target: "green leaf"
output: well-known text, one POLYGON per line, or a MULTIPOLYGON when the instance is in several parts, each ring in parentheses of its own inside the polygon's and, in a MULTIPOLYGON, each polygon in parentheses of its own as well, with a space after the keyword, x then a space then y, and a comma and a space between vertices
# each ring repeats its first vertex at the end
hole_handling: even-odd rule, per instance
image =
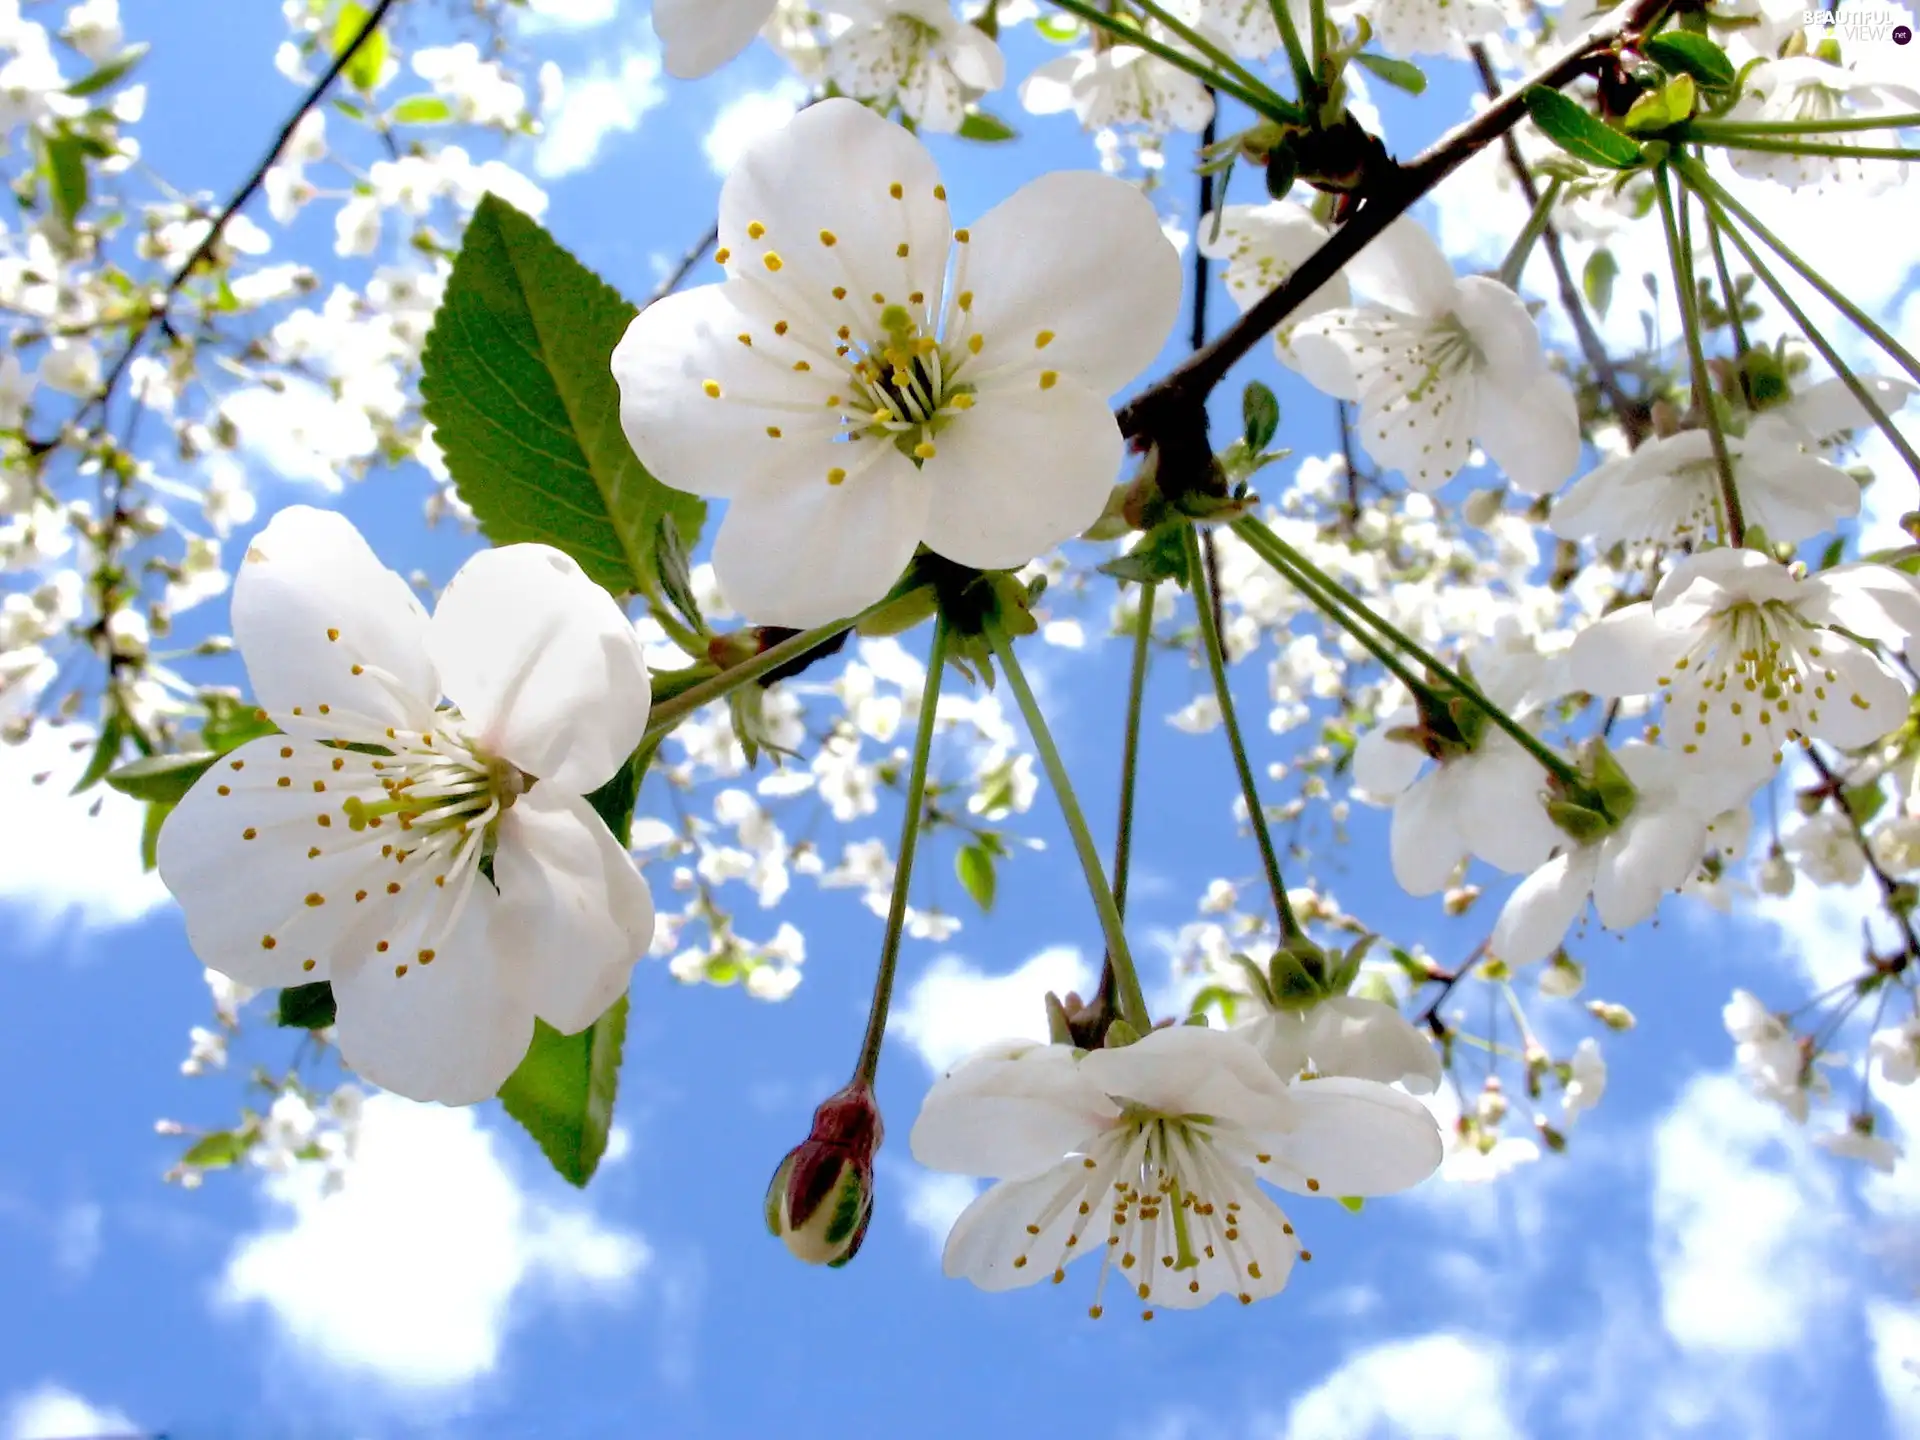
POLYGON ((1726 53, 1707 36, 1681 31, 1669 31, 1643 42, 1641 50, 1670 73, 1687 75, 1707 88, 1729 88, 1735 83, 1736 70, 1726 53))
MULTIPOLYGON (((384 32, 376 30, 360 47, 344 70, 345 78, 359 90, 370 94, 378 86, 388 51, 388 43, 384 32)), ((354 0, 345 0, 336 19, 330 48, 336 57, 343 53, 367 23, 369 12, 354 0)))
POLYGON ((1582 287, 1586 298, 1599 318, 1604 318, 1610 305, 1614 284, 1619 272, 1618 262, 1609 249, 1598 248, 1589 256, 1583 271, 1582 287))
POLYGON ((168 803, 151 802, 147 805, 143 820, 141 843, 141 859, 143 872, 151 872, 157 868, 157 844, 162 827, 174 806, 168 803))
POLYGON ((1842 792, 1843 803, 1855 823, 1863 827, 1869 823, 1885 805, 1887 798, 1886 792, 1879 783, 1875 781, 1849 788, 1842 792))
POLYGON ((200 699, 207 712, 199 737, 203 747, 217 754, 225 754, 252 740, 279 733, 278 728, 257 707, 229 696, 206 694, 200 699))
POLYGON ((253 1143, 254 1136, 230 1131, 216 1131, 203 1136, 192 1145, 181 1157, 181 1165, 202 1169, 216 1169, 227 1168, 236 1162, 253 1143))
POLYGON ((1364 1205, 1364 1197, 1339 1197, 1338 1203, 1350 1212, 1357 1214, 1362 1212, 1364 1205))
POLYGON ((1148 533, 1128 552, 1099 566, 1100 571, 1120 579, 1138 582, 1173 580, 1184 588, 1188 585, 1186 553, 1183 532, 1189 522, 1183 517, 1178 517, 1148 533))
POLYGON ((284 1027, 312 1030, 330 1028, 336 1021, 336 1002, 329 982, 319 981, 285 988, 279 992, 275 1024, 284 1027))
POLYGON ((697 631, 704 631, 704 623, 691 583, 689 559, 679 526, 664 516, 655 531, 654 560, 662 591, 683 619, 697 631))
POLYGON ((111 788, 140 800, 170 805, 181 800, 196 781, 214 764, 218 757, 211 752, 145 756, 108 772, 104 778, 111 788))
POLYGON ((86 97, 107 89, 128 73, 146 54, 151 46, 143 42, 128 47, 118 55, 67 87, 66 94, 76 97, 86 97))
POLYGON ((1268 445, 1276 433, 1281 416, 1280 404, 1270 388, 1258 380, 1248 382, 1243 392, 1243 437, 1247 450, 1258 453, 1268 445))
POLYGON ((1674 77, 1658 90, 1643 93, 1631 106, 1621 122, 1624 129, 1636 134, 1657 134, 1684 122, 1691 116, 1697 96, 1695 83, 1690 76, 1683 74, 1674 77))
POLYGON ((437 95, 422 94, 403 98, 395 104, 389 113, 390 120, 396 124, 427 125, 449 123, 454 119, 454 112, 447 100, 437 95))
POLYGON ((1840 563, 1845 554, 1846 536, 1836 536, 1826 546, 1818 563, 1815 568, 1819 570, 1826 570, 1840 563))
POLYGON ((958 851, 955 857, 956 872, 961 883, 983 912, 990 912, 995 898, 997 878, 993 856, 983 845, 971 844, 958 851))
POLYGON ((105 778, 114 767, 126 736, 126 729, 118 711, 112 711, 106 716, 103 727, 87 765, 70 794, 78 795, 88 790, 105 778))
POLYGON ((1423 93, 1427 85, 1427 78, 1419 67, 1407 61, 1363 51, 1353 55, 1354 62, 1388 84, 1414 95, 1423 93))
POLYGON ((88 200, 89 182, 84 147, 78 136, 60 132, 45 141, 45 170, 50 196, 56 213, 66 227, 71 229, 88 200))
POLYGON ((1034 29, 1044 38, 1056 44, 1072 44, 1082 35, 1082 26, 1076 18, 1066 15, 1045 14, 1034 21, 1034 29))
POLYGON ((624 850, 630 843, 631 820, 640 785, 653 754, 653 748, 642 744, 609 780, 585 798, 590 807, 597 813, 624 850))
POLYGON ((461 495, 495 544, 531 541, 550 544, 573 557, 593 579, 615 594, 650 589, 655 581, 654 532, 664 516, 672 518, 691 547, 705 515, 704 502, 661 485, 635 459, 619 426, 618 393, 608 361, 636 310, 526 216, 489 194, 474 213, 425 348, 421 384, 426 413, 461 495))
POLYGON ((537 1021, 530 1052, 504 1085, 499 1096, 508 1114, 526 1129, 561 1176, 576 1186, 585 1187, 604 1153, 611 1124, 626 1027, 628 1001, 624 994, 594 1025, 574 1036, 562 1036, 543 1021, 537 1021))
POLYGON ((1563 150, 1583 161, 1604 168, 1622 170, 1635 168, 1642 163, 1642 152, 1634 141, 1600 121, 1579 104, 1553 89, 1535 85, 1527 91, 1524 98, 1528 111, 1543 133, 1563 150))
POLYGON ((1018 132, 994 114, 976 108, 965 115, 956 133, 959 138, 980 142, 995 143, 1017 139, 1018 132))

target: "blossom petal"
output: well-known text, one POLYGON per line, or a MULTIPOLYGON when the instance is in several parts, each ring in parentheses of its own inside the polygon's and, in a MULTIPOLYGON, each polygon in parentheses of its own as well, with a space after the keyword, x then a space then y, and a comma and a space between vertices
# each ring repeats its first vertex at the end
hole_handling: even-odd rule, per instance
POLYGON ((1296 1082, 1290 1089, 1298 1111, 1298 1124, 1284 1135, 1263 1137, 1261 1143, 1274 1145, 1270 1160, 1259 1167, 1260 1178, 1294 1193, 1360 1197, 1397 1193, 1420 1183, 1437 1170, 1443 1155, 1442 1137, 1433 1115, 1417 1100, 1390 1087, 1367 1080, 1333 1077, 1296 1082))
POLYGON ((1699 864, 1707 839, 1707 819, 1670 804, 1658 803, 1663 798, 1643 792, 1641 801, 1646 813, 1637 812, 1599 846, 1599 865, 1593 884, 1594 906, 1603 924, 1613 930, 1627 930, 1652 917, 1664 893, 1681 887, 1699 864))
POLYGON ((1449 783, 1458 787, 1454 801, 1458 831, 1471 854, 1508 873, 1525 873, 1541 863, 1565 837, 1548 816, 1543 800, 1546 776, 1538 761, 1503 734, 1490 735, 1475 754, 1452 763, 1449 783))
MULTIPOLYGON (((1761 432, 1764 416, 1746 436, 1736 471, 1739 493, 1748 521, 1763 526, 1769 540, 1797 544, 1832 527, 1837 521, 1857 515, 1861 504, 1861 486, 1840 467, 1816 456, 1804 454, 1761 432)), ((1783 424, 1774 434, 1787 430, 1783 424)))
POLYGON ((1193 1026, 1175 1026, 1153 1031, 1127 1047, 1092 1051, 1080 1061, 1080 1073, 1118 1103, 1129 1102, 1166 1115, 1203 1114, 1259 1132, 1288 1124, 1289 1089, 1255 1050, 1236 1034, 1193 1026))
POLYGON ((1515 486, 1530 495, 1551 493, 1571 475, 1579 460, 1581 441, 1578 416, 1573 394, 1558 376, 1543 372, 1514 387, 1495 382, 1479 385, 1475 439, 1515 486))
POLYGON ((1587 906, 1598 862, 1598 853, 1595 847, 1579 847, 1550 859, 1526 876, 1512 891, 1502 909, 1489 942, 1492 953, 1512 966, 1530 964, 1547 958, 1563 941, 1567 932, 1587 906))
POLYGON ((838 410, 825 404, 834 382, 822 372, 793 370, 798 351, 779 343, 761 298, 738 283, 683 290, 649 305, 634 318, 612 355, 611 368, 621 393, 620 423, 636 456, 661 483, 693 494, 730 499, 753 490, 769 472, 791 467, 787 448, 766 433, 770 425, 784 436, 813 417, 813 431, 825 437, 838 431, 838 410))
POLYGON ((1084 1151, 1120 1113, 1094 1082, 1081 1075, 1069 1046, 1033 1047, 1012 1058, 978 1057, 936 1083, 927 1095, 908 1141, 917 1162, 937 1171, 1013 1179, 1036 1174, 1055 1166, 1065 1155, 1084 1151))
POLYGON ((900 577, 927 528, 931 492, 924 478, 899 451, 881 441, 816 447, 829 460, 843 457, 847 475, 840 484, 828 481, 824 463, 817 478, 790 484, 772 481, 730 503, 715 541, 713 562, 720 587, 731 607, 756 623, 806 628, 853 616, 883 597, 900 577))
POLYGON ((428 617, 423 606, 400 576, 380 563, 352 523, 336 512, 297 505, 281 510, 251 542, 235 581, 231 617, 233 636, 244 659, 255 700, 283 726, 331 739, 341 722, 378 732, 389 726, 417 728, 428 721, 442 691, 427 647, 428 617), (328 706, 328 721, 319 720, 321 705, 328 706), (306 725, 293 719, 301 711, 306 725))
POLYGON ((1629 697, 1657 693, 1691 645, 1691 637, 1685 630, 1666 626, 1649 602, 1636 602, 1604 616, 1575 637, 1568 654, 1569 678, 1574 685, 1593 694, 1609 697, 1629 697))
POLYGON ((1390 857, 1396 881, 1412 896, 1433 894, 1448 885, 1456 866, 1466 857, 1466 846, 1460 836, 1446 787, 1439 783, 1445 767, 1440 767, 1419 779, 1400 796, 1395 804, 1390 831, 1390 857))
POLYGON ((545 545, 516 544, 478 552, 463 565, 442 593, 428 639, 445 690, 486 752, 571 795, 585 794, 605 783, 631 755, 646 728, 651 686, 637 632, 610 595, 565 554, 545 545))
POLYGON ((1354 785, 1367 793, 1384 799, 1399 795, 1417 780, 1428 759, 1424 751, 1417 745, 1389 737, 1389 730, 1414 722, 1415 716, 1411 710, 1401 710, 1387 717, 1377 726, 1361 736, 1354 747, 1351 773, 1354 785))
POLYGON ((1442 1071, 1439 1054, 1427 1033, 1408 1022, 1395 1007, 1358 996, 1332 996, 1315 1005, 1306 1017, 1311 1028, 1308 1047, 1316 1067, 1322 1074, 1370 1080, 1385 1084, 1401 1083, 1413 1094, 1432 1093, 1438 1086, 1442 1071))
POLYGON ((999 1292, 1022 1288, 1050 1278, 1064 1261, 1099 1252, 1104 1246, 1085 1245, 1069 1250, 1064 1243, 1078 1217, 1075 1205, 1062 1202, 1062 1197, 1079 1191, 1084 1182, 1083 1162, 1076 1157, 1030 1177, 1000 1181, 974 1200, 956 1220, 943 1249, 942 1264, 945 1276, 966 1279, 984 1291, 999 1292), (1052 1215, 1035 1236, 1027 1229, 1051 1211, 1052 1215))
POLYGON ((744 51, 773 14, 776 0, 654 0, 651 10, 654 29, 662 45, 664 69, 678 80, 700 79, 744 51))
POLYGON ((1086 171, 1060 171, 1030 181, 974 224, 962 253, 964 279, 975 291, 970 315, 975 330, 984 337, 982 361, 991 366, 1030 361, 1032 371, 1044 367, 1076 379, 1103 399, 1145 370, 1167 341, 1180 307, 1183 279, 1179 256, 1162 232, 1155 206, 1132 184, 1086 171), (1074 233, 1083 247, 1069 267, 1058 264, 1048 237, 1074 233))
POLYGON ((337 964, 332 980, 338 1015, 336 1033, 343 1060, 364 1079, 408 1098, 457 1105, 477 1103, 494 1096, 526 1055, 533 1036, 534 1011, 520 989, 521 957, 502 949, 487 922, 492 908, 483 892, 476 892, 450 934, 438 936, 428 909, 408 911, 386 954, 337 964))
POLYGON ((1897 729, 1907 718, 1909 699, 1907 686, 1870 651, 1837 632, 1827 632, 1820 638, 1825 666, 1836 678, 1828 682, 1831 697, 1819 706, 1817 722, 1809 710, 1809 731, 1816 737, 1845 750, 1868 745, 1897 729))
POLYGON ((953 232, 938 168, 924 146, 904 129, 852 99, 836 97, 802 109, 788 124, 749 145, 722 187, 717 234, 729 277, 759 292, 770 310, 825 339, 843 321, 865 338, 887 333, 881 315, 888 305, 911 306, 916 293, 923 315, 941 293, 953 232))
POLYGON ((1117 478, 1125 444, 1105 400, 1074 382, 1063 380, 1047 389, 997 389, 982 393, 979 404, 938 437, 938 455, 921 471, 921 490, 931 498, 923 536, 930 549, 956 562, 982 569, 1016 568, 1082 532, 1100 518, 1117 478))
POLYGON ((1447 314, 1455 308, 1457 280, 1452 266, 1426 229, 1412 218, 1403 217, 1393 222, 1344 269, 1354 286, 1375 303, 1405 313, 1436 318, 1447 314))
POLYGON ((648 950, 656 919, 649 889, 628 854, 582 797, 542 784, 520 797, 501 819, 493 870, 501 898, 494 919, 500 952, 518 957, 525 972, 521 983, 535 1013, 562 1034, 571 1034, 592 1025, 627 989, 633 965, 648 950))

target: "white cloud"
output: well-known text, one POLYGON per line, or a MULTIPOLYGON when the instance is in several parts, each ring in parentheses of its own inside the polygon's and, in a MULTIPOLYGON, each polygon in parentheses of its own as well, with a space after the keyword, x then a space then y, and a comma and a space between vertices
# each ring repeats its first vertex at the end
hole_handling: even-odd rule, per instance
POLYGON ((1920 1435, 1920 1314, 1912 1308, 1877 1299, 1867 1304, 1865 1317, 1872 1344, 1872 1360, 1887 1411, 1890 1434, 1920 1435))
POLYGON ((75 1440, 79 1437, 131 1436, 138 1432, 138 1426, 122 1412, 108 1407, 97 1407, 80 1396, 50 1381, 35 1389, 15 1395, 7 1402, 5 1440, 75 1440))
POLYGON ((747 92, 728 102, 720 108, 703 142, 703 148, 710 165, 716 174, 726 176, 748 145, 760 137, 778 129, 793 117, 806 95, 804 87, 789 78, 767 90, 747 92))
POLYGON ((931 1172, 916 1166, 898 1165, 890 1167, 889 1184, 900 1196, 908 1223, 928 1239, 936 1256, 940 1254, 955 1220, 980 1192, 980 1186, 969 1177, 931 1172))
POLYGON ((1071 990, 1088 996, 1097 978, 1080 952, 1066 946, 1043 950, 1011 974, 991 977, 953 955, 940 957, 914 984, 903 1006, 896 1006, 889 1027, 918 1052, 931 1071, 943 1073, 967 1054, 994 1040, 1024 1038, 1045 1041, 1048 1035, 1043 996, 1049 991, 1063 997, 1071 990))
POLYGON ((1838 1297, 1841 1285, 1833 1269, 1832 1225, 1837 1201, 1831 1171, 1780 1111, 1750 1095, 1730 1076, 1703 1076, 1693 1081, 1655 1131, 1652 1248, 1665 1329, 1686 1350, 1754 1356, 1792 1350, 1808 1339, 1819 1313, 1838 1297))
POLYGON ((264 1304, 300 1353, 401 1386, 436 1387, 461 1384, 492 1369, 522 1288, 544 1286, 562 1298, 614 1299, 628 1293, 651 1257, 639 1235, 608 1228, 581 1203, 535 1199, 511 1174, 472 1110, 416 1105, 389 1095, 367 1101, 357 1157, 340 1192, 325 1196, 317 1166, 267 1179, 268 1194, 287 1222, 247 1236, 233 1249, 216 1298, 224 1305, 264 1304))
POLYGON ((547 29, 583 29, 595 27, 612 20, 618 11, 619 0, 528 0, 529 21, 523 27, 532 31, 547 29))
POLYGON ((135 923, 169 898, 157 875, 141 871, 140 855, 145 806, 102 785, 78 798, 69 794, 84 770, 92 747, 92 736, 77 726, 40 726, 22 746, 0 746, 0 810, 8 822, 0 830, 0 904, 27 911, 29 932, 46 933, 70 921, 87 930, 135 923))
POLYGON ((568 78, 558 104, 544 117, 545 131, 535 155, 535 167, 540 176, 552 178, 573 173, 591 165, 610 135, 635 131, 645 114, 663 101, 665 92, 659 83, 660 61, 652 51, 640 50, 624 54, 617 70, 604 69, 584 77, 568 78))
POLYGON ((1354 1355, 1290 1408, 1283 1440, 1366 1440, 1375 1436, 1407 1440, 1515 1440, 1522 1434, 1511 1412, 1507 1355, 1500 1345, 1467 1335, 1438 1333, 1373 1346, 1354 1355))
POLYGON ((94 1267, 102 1247, 102 1208, 97 1204, 79 1201, 61 1212, 54 1225, 52 1256, 56 1269, 71 1281, 81 1279, 94 1267))

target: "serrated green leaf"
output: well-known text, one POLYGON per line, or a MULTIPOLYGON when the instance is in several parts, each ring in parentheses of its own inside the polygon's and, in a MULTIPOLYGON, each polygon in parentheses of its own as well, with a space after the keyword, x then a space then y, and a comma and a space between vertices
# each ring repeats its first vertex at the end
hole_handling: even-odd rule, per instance
MULTIPOLYGON (((349 83, 363 92, 370 93, 378 87, 388 51, 388 44, 384 31, 376 31, 367 37, 343 72, 349 83)), ((331 42, 331 50, 336 57, 345 51, 366 24, 369 14, 366 8, 352 0, 345 0, 337 16, 331 42)))
POLYGON ((1608 169, 1624 170, 1637 167, 1643 159, 1640 147, 1631 139, 1603 123, 1579 104, 1557 91, 1546 87, 1534 86, 1527 91, 1524 98, 1529 113, 1542 132, 1559 147, 1582 161, 1608 169))
POLYGON ((89 182, 84 145, 79 137, 68 133, 60 133, 47 138, 44 145, 44 170, 50 198, 56 214, 67 228, 71 229, 88 200, 89 182))
POLYGON ((585 1187, 603 1157, 612 1120, 629 1005, 624 994, 595 1024, 574 1036, 563 1036, 543 1021, 537 1021, 533 1042, 526 1057, 502 1088, 499 1096, 507 1112, 529 1133, 561 1176, 575 1186, 585 1187))
POLYGON ((336 1001, 329 982, 319 981, 283 988, 278 995, 275 1024, 284 1027, 310 1030, 331 1028, 336 1022, 336 1001))
POLYGON ((454 112, 446 99, 437 95, 422 94, 406 97, 397 102, 389 112, 389 119, 396 124, 428 125, 450 123, 454 118, 454 112))
POLYGON ((141 800, 170 805, 180 801, 192 786, 217 760, 217 755, 205 751, 185 754, 154 755, 140 758, 110 771, 103 777, 112 789, 141 800))
POLYGON ((1353 55, 1353 60, 1375 76, 1395 87, 1414 95, 1423 93, 1427 85, 1427 78, 1419 67, 1407 61, 1363 51, 1353 55))
POLYGON ((67 86, 66 93, 71 96, 84 98, 106 89, 123 77, 144 57, 150 48, 149 44, 142 42, 128 47, 112 59, 105 62, 88 74, 67 86))
POLYGON ((1259 452, 1271 441, 1277 429, 1281 415, 1279 403, 1270 388, 1258 380, 1248 381, 1243 393, 1242 409, 1243 417, 1243 440, 1249 451, 1259 452))
POLYGON ((1736 69, 1723 49, 1705 36, 1684 31, 1669 31, 1644 41, 1640 49, 1671 74, 1686 74, 1703 86, 1711 88, 1729 88, 1735 83, 1736 69))
POLYGON ((959 138, 978 142, 995 143, 1016 139, 1019 132, 997 116, 984 110, 974 109, 965 115, 956 133, 959 138))
POLYGON ((996 892, 997 878, 993 856, 981 845, 971 844, 958 851, 955 857, 955 869, 960 882, 983 912, 991 912, 996 892))
POLYGON ((654 561, 662 592, 684 620, 697 631, 704 631, 704 624, 691 581, 689 558, 678 525, 665 516, 655 529, 654 561))
POLYGON ((704 501, 660 485, 641 465, 623 437, 609 357, 637 311, 526 216, 490 194, 474 212, 424 351, 421 386, 426 412, 460 494, 495 544, 532 541, 550 544, 573 557, 593 579, 615 594, 650 589, 655 580, 655 529, 670 516, 691 548, 705 514, 704 501))
POLYGON ((1583 271, 1582 287, 1586 298, 1599 318, 1604 318, 1610 305, 1614 284, 1619 272, 1618 263, 1610 250, 1599 248, 1590 254, 1583 271))

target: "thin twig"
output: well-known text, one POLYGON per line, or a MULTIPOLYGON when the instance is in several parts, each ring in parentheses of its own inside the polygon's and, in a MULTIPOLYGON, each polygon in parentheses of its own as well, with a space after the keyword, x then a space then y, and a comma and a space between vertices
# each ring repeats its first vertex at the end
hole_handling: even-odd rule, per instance
POLYGON ((660 283, 649 297, 646 304, 650 305, 663 299, 680 288, 695 267, 717 243, 719 230, 717 223, 706 232, 703 238, 687 251, 673 271, 660 283))

